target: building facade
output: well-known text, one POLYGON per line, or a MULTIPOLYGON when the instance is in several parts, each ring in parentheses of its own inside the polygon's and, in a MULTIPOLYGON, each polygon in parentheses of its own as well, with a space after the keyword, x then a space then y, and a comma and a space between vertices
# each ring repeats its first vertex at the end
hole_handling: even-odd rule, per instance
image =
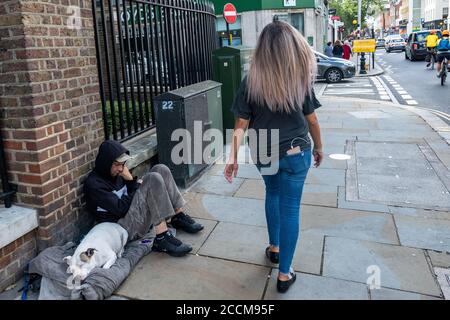
POLYGON ((232 45, 242 45, 251 47, 255 47, 259 36, 265 26, 274 20, 275 15, 280 20, 288 22, 301 32, 312 46, 319 51, 323 51, 325 45, 328 40, 328 0, 250 0, 233 2, 228 0, 213 0, 217 17, 217 34, 219 41, 219 45, 223 46, 228 44, 228 35, 226 31, 226 24, 223 17, 223 8, 226 3, 233 3, 237 10, 238 16, 237 22, 229 26, 232 37, 232 45))

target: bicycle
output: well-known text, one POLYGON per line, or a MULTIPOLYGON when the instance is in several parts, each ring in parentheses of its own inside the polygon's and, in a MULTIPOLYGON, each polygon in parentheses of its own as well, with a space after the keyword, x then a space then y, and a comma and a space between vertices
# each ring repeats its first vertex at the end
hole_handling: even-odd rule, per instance
POLYGON ((448 70, 448 60, 446 57, 443 62, 442 61, 440 77, 441 81, 441 85, 444 86, 445 83, 447 78, 448 70))
POLYGON ((435 66, 437 53, 435 48, 431 48, 431 50, 429 47, 428 51, 430 56, 429 66, 431 66, 431 70, 435 70, 434 69, 435 66))

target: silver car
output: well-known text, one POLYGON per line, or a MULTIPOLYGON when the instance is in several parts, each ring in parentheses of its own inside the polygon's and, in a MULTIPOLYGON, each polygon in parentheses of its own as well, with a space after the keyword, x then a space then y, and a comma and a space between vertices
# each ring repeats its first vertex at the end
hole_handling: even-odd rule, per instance
POLYGON ((318 71, 317 79, 321 80, 323 79, 330 83, 336 83, 342 81, 343 79, 350 78, 354 77, 356 72, 356 65, 352 62, 344 59, 329 57, 318 52, 315 53, 317 59, 318 71))

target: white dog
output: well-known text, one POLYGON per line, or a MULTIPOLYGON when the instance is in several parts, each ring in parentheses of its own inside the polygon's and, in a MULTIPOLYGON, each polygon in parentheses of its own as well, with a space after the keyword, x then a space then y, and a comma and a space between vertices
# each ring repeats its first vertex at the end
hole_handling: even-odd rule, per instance
POLYGON ((120 258, 123 252, 128 236, 127 231, 117 223, 104 222, 97 225, 89 231, 75 251, 73 256, 68 256, 63 259, 69 266, 66 272, 72 274, 74 279, 84 280, 92 270, 97 267, 102 267, 105 269, 109 269, 116 261, 118 257, 120 258))

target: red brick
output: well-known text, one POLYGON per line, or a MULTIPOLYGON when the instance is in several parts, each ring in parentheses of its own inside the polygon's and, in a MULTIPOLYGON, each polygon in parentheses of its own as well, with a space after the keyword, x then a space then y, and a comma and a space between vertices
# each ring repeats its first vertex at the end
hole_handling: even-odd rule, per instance
POLYGON ((21 182, 30 184, 34 184, 38 185, 42 183, 42 177, 40 176, 25 174, 27 175, 18 174, 19 182, 21 182))
POLYGON ((80 77, 81 75, 81 69, 79 68, 73 68, 71 69, 65 70, 63 73, 64 78, 71 78, 80 77))
POLYGON ((13 242, 5 246, 2 250, 2 256, 6 256, 13 252, 16 248, 15 242, 13 242))
POLYGON ((0 257, 0 270, 6 268, 6 266, 8 266, 11 262, 11 255, 5 255, 7 256, 0 257))
POLYGON ((4 143, 4 147, 5 149, 22 150, 23 148, 23 144, 22 142, 12 141, 8 141, 6 140, 2 143, 4 143))
POLYGON ((16 50, 16 58, 19 59, 39 59, 48 58, 49 56, 49 51, 45 49, 27 49, 25 50, 16 50))
POLYGON ((27 242, 35 239, 36 233, 35 235, 35 230, 32 231, 28 233, 23 237, 25 243, 26 242, 27 242))

